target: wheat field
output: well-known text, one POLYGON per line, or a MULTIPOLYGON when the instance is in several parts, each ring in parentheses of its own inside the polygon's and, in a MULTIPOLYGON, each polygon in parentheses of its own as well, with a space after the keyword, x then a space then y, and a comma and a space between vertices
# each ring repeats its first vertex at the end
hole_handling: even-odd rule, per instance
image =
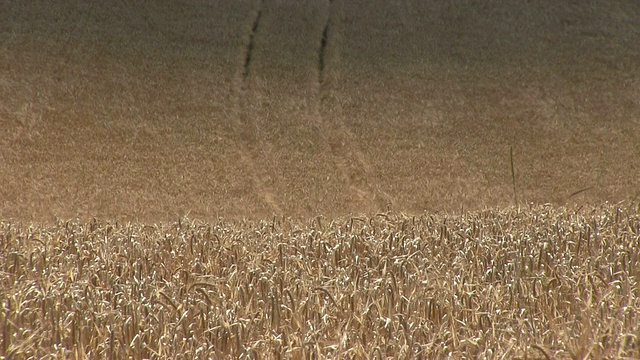
POLYGON ((356 217, 337 222, 319 217, 304 224, 276 217, 270 220, 207 223, 184 220, 162 225, 98 222, 60 222, 47 226, 1 223, 0 235, 3 300, 1 353, 7 358, 164 358, 181 359, 262 358, 316 359, 415 358, 522 358, 535 359, 640 358, 640 295, 638 285, 640 266, 640 206, 632 208, 608 205, 590 209, 570 210, 548 206, 522 210, 469 212, 460 216, 442 215, 407 216, 381 213, 368 218, 356 217))
POLYGON ((535 359, 640 358, 638 280, 640 233, 640 4, 625 1, 555 2, 396 0, 178 0, 136 1, 0 1, 0 359, 57 358, 108 359, 221 358, 434 358, 535 359))

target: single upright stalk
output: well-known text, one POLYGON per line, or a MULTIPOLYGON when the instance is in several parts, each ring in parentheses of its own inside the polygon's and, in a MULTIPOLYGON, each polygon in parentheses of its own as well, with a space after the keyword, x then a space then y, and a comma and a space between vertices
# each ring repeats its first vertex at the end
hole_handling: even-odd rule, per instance
POLYGON ((514 147, 510 146, 510 162, 511 168, 512 182, 514 199, 514 203, 518 206, 517 192, 516 188, 515 175, 514 163, 513 156, 513 148, 514 147))

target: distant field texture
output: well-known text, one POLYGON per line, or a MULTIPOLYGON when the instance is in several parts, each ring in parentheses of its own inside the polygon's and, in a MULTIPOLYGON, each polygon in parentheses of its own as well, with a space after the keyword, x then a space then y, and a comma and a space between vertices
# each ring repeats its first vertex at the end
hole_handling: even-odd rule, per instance
POLYGON ((286 214, 338 216, 383 210, 414 212, 471 209, 514 205, 514 179, 518 201, 562 205, 637 199, 640 193, 640 3, 625 1, 558 2, 468 1, 317 1, 88 1, 0 1, 0 215, 4 218, 43 220, 93 217, 140 221, 171 220, 184 215, 202 219, 255 217, 286 214), (515 172, 512 178, 510 148, 515 172))

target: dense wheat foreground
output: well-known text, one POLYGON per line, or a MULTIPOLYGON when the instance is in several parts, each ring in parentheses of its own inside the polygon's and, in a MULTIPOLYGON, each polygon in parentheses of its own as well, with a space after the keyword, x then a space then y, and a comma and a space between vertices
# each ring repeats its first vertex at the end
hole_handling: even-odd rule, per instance
POLYGON ((618 1, 254 0, 131 1, 0 0, 0 359, 410 359, 640 359, 640 2, 618 1))
POLYGON ((473 212, 457 216, 428 215, 416 217, 388 214, 331 221, 321 217, 304 224, 276 218, 269 221, 203 223, 185 220, 157 226, 100 222, 59 222, 50 226, 24 226, 2 222, 0 235, 3 299, 1 351, 8 358, 43 358, 50 355, 61 358, 378 358, 640 358, 640 300, 638 282, 640 267, 640 209, 608 205, 590 209, 573 210, 544 207, 522 210, 473 212))

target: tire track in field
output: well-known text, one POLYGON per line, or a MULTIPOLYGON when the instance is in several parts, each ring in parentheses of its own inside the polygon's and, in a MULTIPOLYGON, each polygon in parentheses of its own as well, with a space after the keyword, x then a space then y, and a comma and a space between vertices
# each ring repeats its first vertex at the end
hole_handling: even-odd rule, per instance
POLYGON ((243 84, 245 84, 249 74, 249 69, 251 62, 252 58, 252 54, 254 46, 254 38, 257 31, 262 14, 262 9, 264 0, 260 0, 254 19, 252 24, 245 55, 245 59, 243 69, 243 84))
POLYGON ((234 109, 237 113, 233 115, 233 126, 234 130, 238 135, 237 146, 241 161, 248 172, 258 194, 271 210, 278 214, 283 214, 282 209, 276 200, 276 196, 266 183, 267 176, 259 171, 259 167, 254 161, 248 144, 257 143, 255 137, 248 128, 251 124, 251 120, 245 109, 248 102, 247 98, 248 88, 248 79, 251 66, 254 44, 254 38, 259 28, 263 8, 264 4, 264 0, 258 0, 249 35, 247 41, 242 70, 241 81, 235 92, 236 92, 234 109))
POLYGON ((326 52, 326 48, 328 36, 329 25, 331 17, 331 5, 334 0, 329 0, 329 7, 327 15, 327 19, 325 21, 325 25, 323 29, 319 51, 318 60, 318 76, 319 74, 318 80, 321 88, 322 86, 324 73, 326 52))
POLYGON ((383 210, 392 205, 393 201, 390 195, 375 186, 375 173, 365 154, 359 147, 355 136, 340 118, 334 116, 330 118, 323 114, 327 97, 332 95, 328 94, 331 80, 327 74, 328 60, 328 45, 330 40, 332 15, 334 0, 329 0, 327 16, 318 51, 318 97, 316 125, 323 133, 339 170, 348 180, 350 189, 356 196, 357 202, 366 204, 367 210, 383 210))

